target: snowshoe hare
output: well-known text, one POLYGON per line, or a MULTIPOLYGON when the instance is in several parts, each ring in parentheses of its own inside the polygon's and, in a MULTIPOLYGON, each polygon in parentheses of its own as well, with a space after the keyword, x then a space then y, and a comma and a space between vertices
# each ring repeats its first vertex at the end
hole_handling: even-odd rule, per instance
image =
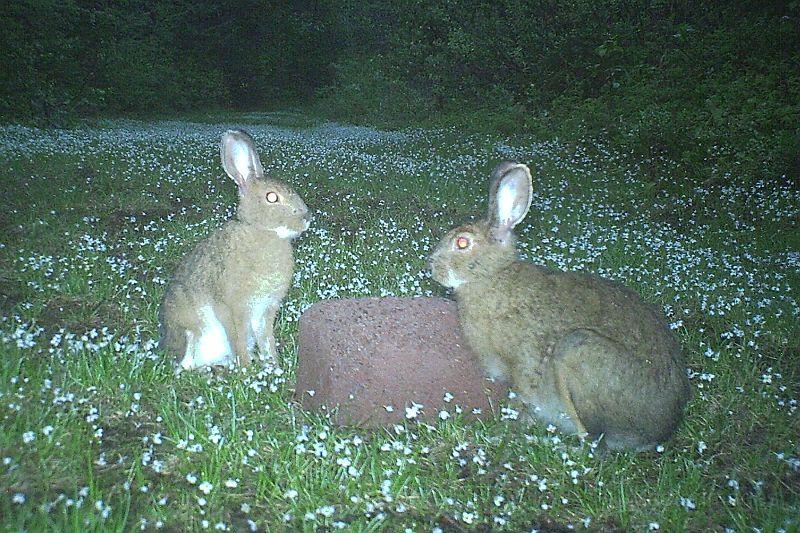
POLYGON ((634 292, 612 281, 584 273, 554 271, 518 260, 512 229, 526 216, 532 201, 531 175, 526 165, 503 161, 492 173, 487 219, 453 229, 439 243, 429 258, 433 279, 453 290, 464 335, 490 376, 510 383, 516 393, 533 415, 565 432, 599 438, 610 448, 648 449, 670 437, 677 427, 690 392, 682 351, 661 315, 634 292))
POLYGON ((221 143, 221 159, 225 171, 238 187, 239 203, 236 217, 227 222, 190 252, 179 266, 165 293, 159 312, 161 327, 161 346, 177 357, 177 370, 216 365, 249 365, 253 351, 257 348, 261 359, 274 361, 276 354, 273 325, 278 309, 292 282, 294 263, 291 241, 309 227, 311 219, 307 206, 292 188, 277 180, 266 178, 252 137, 242 130, 231 130, 224 134, 221 143))

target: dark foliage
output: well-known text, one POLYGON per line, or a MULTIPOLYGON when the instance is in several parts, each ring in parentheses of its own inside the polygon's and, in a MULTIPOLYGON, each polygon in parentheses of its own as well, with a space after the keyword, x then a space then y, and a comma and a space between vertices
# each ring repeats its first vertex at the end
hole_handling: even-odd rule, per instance
POLYGON ((325 8, 314 3, 241 1, 205 2, 174 0, 103 2, 80 0, 22 0, 0 4, 0 45, 4 51, 0 58, 0 117, 18 120, 33 119, 56 124, 67 118, 97 113, 170 112, 210 108, 251 108, 279 100, 307 98, 330 77, 326 76, 334 49, 331 35, 320 22, 328 16, 325 8))

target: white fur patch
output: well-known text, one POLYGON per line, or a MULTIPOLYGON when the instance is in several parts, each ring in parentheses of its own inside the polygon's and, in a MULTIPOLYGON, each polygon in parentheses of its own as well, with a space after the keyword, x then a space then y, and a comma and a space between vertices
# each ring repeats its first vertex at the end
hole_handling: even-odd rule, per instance
POLYGON ((291 239, 299 236, 300 232, 291 229, 283 226, 281 226, 274 229, 275 232, 279 238, 284 239, 291 239))
POLYGON ((185 369, 189 369, 204 366, 228 364, 232 358, 232 352, 227 333, 222 324, 216 316, 211 305, 206 305, 197 310, 203 324, 202 329, 193 346, 188 348, 184 359, 180 362, 180 366, 185 369))
POLYGON ((489 377, 495 380, 508 381, 509 378, 506 366, 497 358, 488 358, 483 361, 486 373, 489 377))
POLYGON ((464 284, 466 281, 456 276, 452 270, 447 270, 447 276, 444 281, 443 286, 450 288, 455 289, 464 284))

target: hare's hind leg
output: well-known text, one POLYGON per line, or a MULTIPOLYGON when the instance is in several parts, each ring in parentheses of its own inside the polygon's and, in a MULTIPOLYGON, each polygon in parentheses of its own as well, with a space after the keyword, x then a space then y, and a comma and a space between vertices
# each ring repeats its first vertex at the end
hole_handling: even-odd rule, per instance
POLYGON ((553 424, 567 433, 585 434, 586 430, 579 417, 557 366, 549 357, 543 358, 537 356, 523 359, 513 372, 514 377, 513 388, 523 402, 530 409, 533 416, 549 424, 553 424))
POLYGON ((571 394, 568 387, 567 378, 561 370, 560 365, 556 364, 554 368, 554 372, 556 389, 561 400, 564 410, 562 414, 566 419, 562 421, 562 427, 566 426, 566 429, 573 431, 582 439, 588 436, 588 432, 581 419, 577 411, 571 394))
POLYGON ((602 435, 604 444, 610 448, 632 447, 639 448, 644 437, 641 433, 638 406, 634 398, 642 394, 640 387, 645 385, 631 379, 636 363, 625 348, 615 341, 592 330, 580 329, 572 332, 563 338, 554 349, 554 371, 559 394, 567 409, 584 431, 594 438, 602 435))
POLYGON ((227 331, 214 308, 210 305, 203 305, 197 311, 199 322, 198 332, 187 327, 186 332, 186 348, 184 357, 181 363, 182 367, 187 369, 203 366, 224 365, 229 362, 231 355, 231 348, 227 331))

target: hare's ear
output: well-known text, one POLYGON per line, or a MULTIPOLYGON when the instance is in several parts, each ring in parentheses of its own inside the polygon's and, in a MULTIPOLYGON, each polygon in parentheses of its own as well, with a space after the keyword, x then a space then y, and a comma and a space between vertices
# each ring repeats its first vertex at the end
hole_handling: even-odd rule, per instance
POLYGON ((242 130, 229 130, 223 136, 220 146, 221 158, 223 167, 228 176, 235 181, 239 189, 240 194, 244 194, 249 179, 263 177, 263 168, 256 150, 255 143, 251 136, 242 130))
POLYGON ((519 165, 519 163, 512 161, 502 161, 492 170, 490 178, 489 195, 489 201, 487 219, 493 220, 497 212, 496 197, 497 199, 497 191, 501 180, 506 173, 513 168, 519 165))
POLYGON ((530 171, 526 165, 517 163, 503 162, 492 172, 492 181, 490 186, 489 215, 489 221, 492 234, 495 239, 502 242, 508 241, 513 228, 524 219, 530 207, 532 199, 532 185, 530 171))

